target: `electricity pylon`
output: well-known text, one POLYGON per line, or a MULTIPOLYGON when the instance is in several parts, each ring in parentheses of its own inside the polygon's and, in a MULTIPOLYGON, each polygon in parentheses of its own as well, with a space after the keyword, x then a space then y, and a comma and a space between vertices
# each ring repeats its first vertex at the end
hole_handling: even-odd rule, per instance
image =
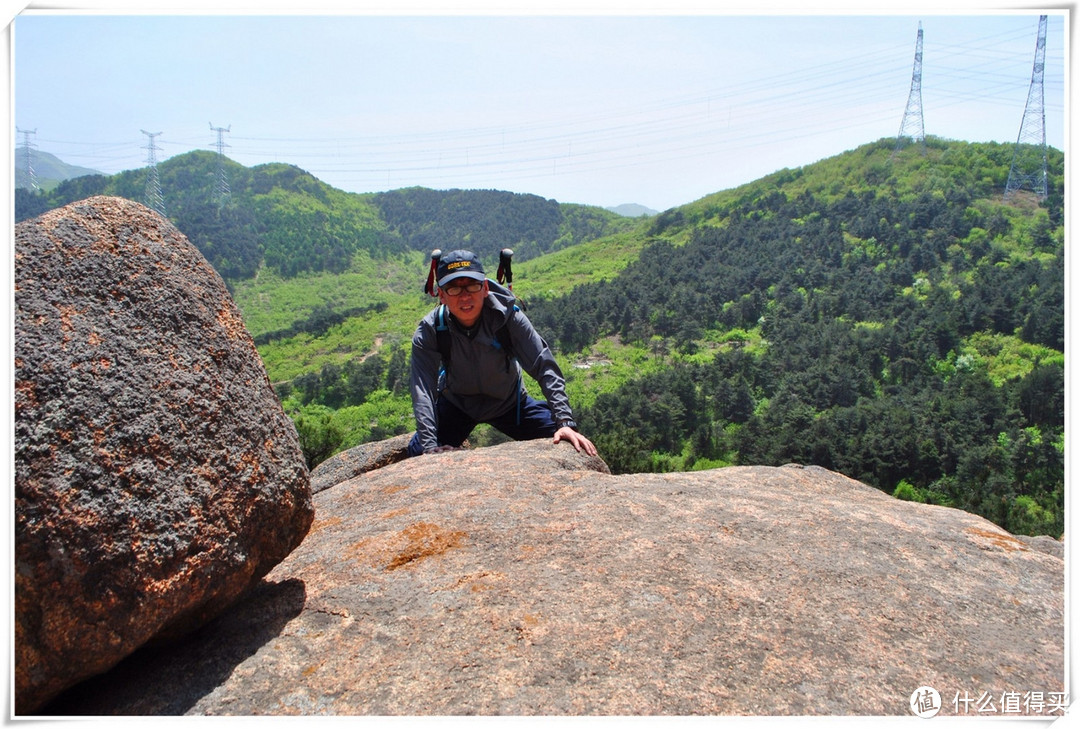
POLYGON ((230 197, 231 193, 224 166, 224 148, 228 146, 224 141, 224 134, 230 131, 231 125, 225 128, 219 127, 214 127, 210 122, 210 129, 216 132, 217 138, 215 145, 218 153, 218 158, 217 177, 214 194, 219 204, 223 204, 230 197))
POLYGON ((33 166, 32 155, 32 150, 34 146, 30 139, 30 134, 36 134, 36 130, 23 130, 17 128, 17 132, 24 135, 24 169, 28 179, 28 183, 32 191, 36 191, 40 189, 38 184, 33 166))
POLYGON ((1028 96, 1013 156, 1005 192, 1006 200, 1015 191, 1028 187, 1042 200, 1048 196, 1048 161, 1045 130, 1044 86, 1043 82, 1046 44, 1047 16, 1043 14, 1040 18, 1034 63, 1028 96))
POLYGON ((923 56, 923 30, 920 22, 918 27, 916 47, 910 92, 894 150, 894 154, 900 150, 906 139, 910 139, 921 144, 925 155, 925 132, 921 91, 923 56))
POLYGON ((147 206, 155 210, 164 217, 166 213, 157 170, 156 152, 161 150, 155 144, 155 137, 159 136, 162 132, 151 133, 139 130, 148 137, 147 152, 147 162, 148 166, 145 189, 145 197, 147 206))

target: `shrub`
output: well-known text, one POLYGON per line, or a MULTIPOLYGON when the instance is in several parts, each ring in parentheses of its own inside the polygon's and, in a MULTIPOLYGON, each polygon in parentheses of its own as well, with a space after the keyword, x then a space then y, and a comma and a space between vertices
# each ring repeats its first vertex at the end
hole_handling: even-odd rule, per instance
POLYGON ((905 480, 901 480, 896 487, 893 493, 894 497, 901 500, 918 502, 919 503, 925 503, 926 499, 923 493, 915 486, 905 480))
POLYGON ((1005 528, 1012 533, 1032 536, 1059 533, 1063 527, 1055 523, 1059 520, 1052 510, 1042 507, 1032 496, 1020 495, 1013 500, 1008 509, 1005 528))
POLYGON ((296 427, 305 461, 310 471, 333 454, 343 441, 344 436, 341 430, 333 421, 332 413, 328 411, 321 413, 308 413, 297 416, 294 421, 296 427))

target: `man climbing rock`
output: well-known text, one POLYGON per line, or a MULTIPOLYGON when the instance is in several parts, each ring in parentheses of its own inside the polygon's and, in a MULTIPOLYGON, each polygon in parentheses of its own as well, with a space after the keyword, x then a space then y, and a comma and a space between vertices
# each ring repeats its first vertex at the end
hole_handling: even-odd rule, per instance
POLYGON ((417 430, 409 446, 409 456, 459 448, 478 423, 488 423, 516 441, 549 437, 556 443, 567 441, 578 451, 596 456, 595 444, 578 432, 564 387, 565 379, 549 348, 517 305, 511 290, 487 278, 479 258, 471 252, 457 249, 444 255, 434 252, 428 292, 437 295, 442 303, 422 319, 415 332, 412 345, 411 390, 417 430), (522 369, 538 382, 547 401, 538 401, 527 394, 522 384, 522 369))

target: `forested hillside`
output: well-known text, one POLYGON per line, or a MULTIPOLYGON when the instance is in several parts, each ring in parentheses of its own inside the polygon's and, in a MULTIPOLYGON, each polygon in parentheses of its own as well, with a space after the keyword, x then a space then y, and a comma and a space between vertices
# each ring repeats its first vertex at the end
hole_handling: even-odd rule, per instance
POLYGON ((375 194, 373 201, 391 230, 402 238, 412 250, 428 252, 434 249, 451 250, 462 248, 474 251, 484 259, 497 261, 499 250, 510 247, 516 260, 524 260, 633 227, 633 223, 612 212, 596 207, 560 203, 537 196, 490 190, 461 190, 437 191, 420 187, 375 194))
MULTIPOLYGON (((406 251, 404 243, 387 233, 375 209, 361 198, 331 188, 300 169, 280 163, 249 168, 224 160, 224 169, 230 193, 225 199, 215 195, 219 165, 217 154, 193 151, 158 164, 158 173, 167 215, 230 284, 254 276, 264 267, 288 278, 303 272, 341 272, 349 267, 352 257, 359 251, 385 256, 406 251)), ((17 194, 15 199, 17 220, 39 214, 44 210, 99 194, 115 195, 144 203, 147 170, 141 169, 110 176, 88 176, 66 181, 46 195, 17 194)))
MULTIPOLYGON (((806 463, 829 467, 904 498, 956 506, 986 516, 1015 533, 1061 535, 1064 526, 1064 263, 1063 154, 1051 149, 1050 196, 1043 202, 1026 193, 1003 199, 1013 146, 932 140, 893 154, 894 140, 884 140, 636 221, 604 211, 499 191, 434 191, 417 188, 370 195, 347 195, 290 166, 227 167, 233 195, 223 206, 212 199, 217 156, 199 152, 159 166, 163 189, 187 189, 191 196, 166 197, 169 215, 227 278, 286 410, 294 417, 311 466, 340 449, 413 429, 408 383, 409 340, 417 321, 434 303, 421 292, 430 248, 472 247, 494 269, 500 247, 515 249, 515 289, 562 364, 579 421, 615 472, 682 470, 736 464, 806 463)), ((16 197, 18 214, 102 192, 142 199, 143 172, 68 181, 51 194, 16 197)), ((473 443, 494 442, 500 436, 480 428, 473 443)))
POLYGON ((580 286, 566 296, 534 302, 530 318, 567 353, 585 350, 603 336, 671 349, 670 366, 598 395, 579 415, 615 471, 642 471, 731 463, 756 464, 811 463, 831 468, 906 498, 954 505, 983 515, 1016 532, 1061 533, 1064 474, 1064 259, 1061 154, 1053 155, 1054 193, 1044 207, 1023 196, 1007 203, 1001 199, 1012 149, 1000 145, 932 144, 925 158, 912 149, 890 164, 891 147, 882 142, 800 171, 785 171, 730 195, 722 195, 659 217, 641 257, 613 280, 580 286))
MULTIPOLYGON (((157 167, 167 215, 230 283, 252 278, 264 269, 286 279, 304 274, 343 273, 349 269, 358 253, 381 261, 413 251, 429 252, 434 248, 471 247, 479 253, 496 256, 501 247, 512 247, 520 260, 632 227, 635 223, 602 208, 558 203, 538 196, 495 191, 440 191, 418 188, 363 195, 341 192, 291 164, 268 164, 247 168, 227 160, 221 161, 229 191, 227 198, 216 194, 220 161, 216 154, 198 151, 168 159, 157 167)), ((112 176, 92 175, 65 181, 47 194, 16 190, 16 221, 97 194, 115 195, 142 202, 146 199, 146 168, 112 176)))

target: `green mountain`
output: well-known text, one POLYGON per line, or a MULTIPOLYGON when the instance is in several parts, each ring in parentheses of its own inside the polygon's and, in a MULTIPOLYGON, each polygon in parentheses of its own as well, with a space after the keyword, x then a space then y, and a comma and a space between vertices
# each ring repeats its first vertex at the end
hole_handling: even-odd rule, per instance
POLYGON ((613 469, 625 471, 684 469, 731 463, 779 464, 797 462, 825 466, 905 497, 953 505, 984 515, 1015 532, 1060 533, 1063 498, 1064 406, 1064 251, 1061 153, 1051 154, 1052 194, 1042 206, 1027 195, 1003 200, 1012 145, 930 142, 925 156, 910 148, 894 160, 888 139, 798 170, 785 170, 738 189, 720 193, 656 217, 640 256, 613 279, 579 286, 567 295, 533 304, 531 319, 564 351, 596 356, 596 342, 608 339, 649 348, 665 363, 589 400, 580 414, 613 469))
MULTIPOLYGON (((1050 150, 1050 196, 1043 202, 1024 192, 1003 199, 1013 146, 936 140, 893 154, 894 140, 885 139, 802 168, 789 169, 642 220, 510 193, 413 189, 353 196, 327 187, 295 167, 226 167, 233 195, 226 205, 211 204, 217 161, 213 154, 194 153, 181 164, 159 166, 169 215, 226 275, 268 370, 313 462, 348 447, 413 429, 407 383, 409 339, 417 321, 434 303, 422 290, 429 248, 471 247, 493 264, 504 245, 519 251, 513 288, 561 361, 578 420, 616 472, 681 470, 733 464, 817 463, 905 498, 951 505, 983 515, 1016 533, 1061 535, 1064 526, 1064 265, 1063 154, 1050 150)), ((135 172, 71 187, 64 196, 97 191, 140 196, 145 173, 135 172)), ((473 442, 494 443, 500 435, 480 428, 473 442)))
MULTIPOLYGON (((301 169, 280 163, 247 168, 203 150, 171 158, 156 166, 166 214, 228 281, 235 283, 269 271, 288 279, 302 274, 345 273, 359 254, 382 259, 417 251, 427 254, 434 248, 470 247, 483 257, 497 257, 499 249, 512 246, 519 261, 632 227, 635 223, 602 208, 558 203, 533 195, 487 190, 459 190, 439 191, 417 188, 364 195, 337 191, 301 169), (229 195, 217 194, 223 179, 229 195)), ((146 201, 146 168, 109 177, 97 176, 68 180, 46 194, 34 195, 25 190, 16 196, 16 221, 94 194, 116 195, 138 201, 146 201)))
MULTIPOLYGON (((101 175, 99 171, 67 164, 52 154, 34 149, 30 149, 30 160, 36 183, 41 190, 51 190, 64 180, 90 175, 101 175)), ((15 151, 15 188, 31 189, 31 179, 26 169, 27 147, 17 147, 15 151)))

